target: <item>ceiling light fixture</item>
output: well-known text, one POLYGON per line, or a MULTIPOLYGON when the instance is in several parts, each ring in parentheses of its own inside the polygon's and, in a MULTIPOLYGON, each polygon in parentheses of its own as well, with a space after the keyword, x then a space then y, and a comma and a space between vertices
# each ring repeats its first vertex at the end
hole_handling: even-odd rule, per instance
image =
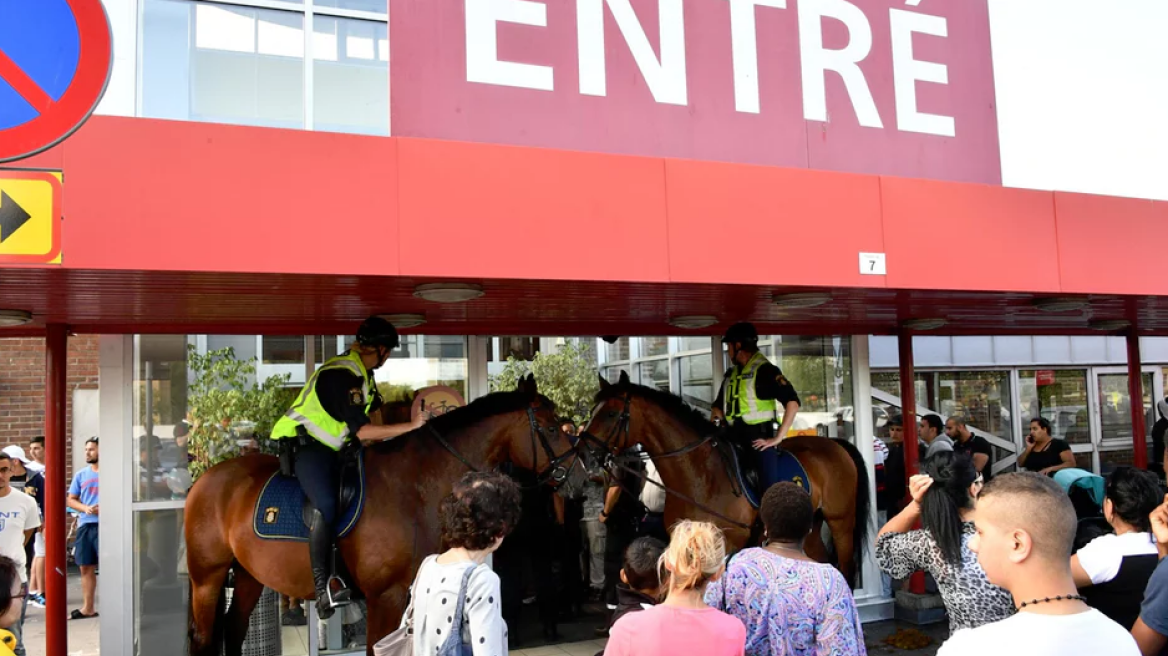
POLYGON ((706 328, 717 324, 719 319, 715 316, 709 315, 687 315, 670 318, 668 323, 673 326, 679 328, 692 330, 706 328))
POLYGON ((1034 307, 1043 312, 1056 313, 1068 312, 1082 310, 1088 307, 1088 301, 1083 299, 1064 297, 1056 297, 1052 298, 1040 298, 1033 301, 1034 307))
POLYGON ((414 296, 429 301, 439 303, 461 303, 482 297, 486 294, 480 285, 461 283, 432 283, 420 285, 414 290, 414 296))
POLYGON ((1089 322, 1089 328, 1099 331, 1108 332, 1114 332, 1127 329, 1131 327, 1130 321, 1121 319, 1109 319, 1107 320, 1094 320, 1089 322))
POLYGON ((903 327, 915 331, 924 331, 935 330, 948 324, 947 320, 942 318, 916 318, 905 320, 902 324, 903 327))
POLYGON ((427 322, 425 315, 421 314, 381 314, 380 317, 390 323, 397 329, 406 329, 421 326, 427 322))
POLYGON ((15 327, 25 325, 32 321, 32 314, 26 311, 18 310, 0 310, 0 327, 15 327))
POLYGON ((831 302, 834 299, 830 293, 817 292, 809 293, 777 294, 772 297, 773 304, 781 308, 790 309, 803 309, 817 307, 831 302))

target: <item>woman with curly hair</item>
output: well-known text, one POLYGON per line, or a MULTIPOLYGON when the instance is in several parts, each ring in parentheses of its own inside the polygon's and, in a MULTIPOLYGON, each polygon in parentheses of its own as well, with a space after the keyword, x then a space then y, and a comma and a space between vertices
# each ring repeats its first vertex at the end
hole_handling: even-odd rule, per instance
POLYGON ((1107 478, 1103 507, 1104 517, 1115 532, 1095 538, 1070 558, 1072 574, 1087 603, 1130 631, 1138 617, 1146 586, 1158 563, 1157 547, 1151 532, 1150 515, 1163 499, 1155 474, 1121 465, 1107 478))
POLYGON ((412 621, 414 654, 437 654, 453 640, 461 642, 461 653, 476 656, 503 656, 508 653, 507 629, 501 610, 500 578, 484 564, 488 556, 496 551, 518 522, 520 515, 520 489, 510 478, 495 472, 473 472, 465 475, 442 502, 440 508, 445 552, 425 558, 413 583, 411 604, 403 619, 403 626, 412 621))
POLYGON ((909 486, 912 502, 879 531, 876 547, 876 556, 881 569, 894 578, 906 578, 915 571, 924 570, 934 577, 948 613, 951 632, 976 627, 1008 618, 1016 612, 1011 593, 990 583, 969 544, 977 532, 972 518, 976 499, 983 485, 983 478, 969 457, 951 452, 941 452, 923 462, 923 474, 911 477, 909 486), (923 528, 914 530, 912 526, 919 520, 923 528))
POLYGON ((603 656, 674 656, 684 654, 707 656, 743 656, 746 636, 745 627, 738 619, 707 605, 703 598, 707 586, 722 574, 726 543, 721 532, 714 524, 684 520, 673 526, 668 547, 659 560, 658 569, 668 572, 668 580, 662 575, 667 591, 665 602, 642 611, 625 615, 613 625, 603 656))

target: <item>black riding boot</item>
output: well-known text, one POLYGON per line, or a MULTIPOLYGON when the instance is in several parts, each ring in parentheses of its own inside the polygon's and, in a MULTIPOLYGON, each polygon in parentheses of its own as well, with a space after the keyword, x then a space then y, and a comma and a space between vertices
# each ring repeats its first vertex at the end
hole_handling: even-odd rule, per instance
POLYGON ((351 592, 340 579, 332 576, 332 527, 327 525, 322 514, 314 509, 309 530, 309 548, 312 573, 316 591, 318 616, 322 619, 327 619, 333 615, 335 608, 346 605, 351 601, 351 592))

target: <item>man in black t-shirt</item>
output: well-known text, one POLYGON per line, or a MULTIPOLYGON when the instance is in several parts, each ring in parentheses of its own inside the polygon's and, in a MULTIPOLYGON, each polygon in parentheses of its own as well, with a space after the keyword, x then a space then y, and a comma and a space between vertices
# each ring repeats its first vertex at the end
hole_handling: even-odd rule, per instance
POLYGON ((973 463, 978 471, 983 474, 984 479, 988 480, 992 474, 992 461, 993 457, 992 448, 988 441, 981 437, 973 434, 969 429, 964 418, 955 415, 947 420, 945 428, 946 435, 952 439, 954 452, 971 458, 973 463))

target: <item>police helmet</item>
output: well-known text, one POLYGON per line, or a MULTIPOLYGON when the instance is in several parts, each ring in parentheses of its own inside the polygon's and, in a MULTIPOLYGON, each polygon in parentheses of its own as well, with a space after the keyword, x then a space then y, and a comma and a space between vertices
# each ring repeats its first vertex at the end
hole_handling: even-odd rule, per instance
POLYGON ((751 346, 757 343, 759 339, 758 333, 754 325, 748 322, 742 322, 732 325, 726 332, 722 339, 722 343, 726 344, 733 343, 741 343, 745 345, 751 346))
POLYGON ((356 340, 359 345, 366 346, 380 346, 391 350, 397 348, 400 342, 396 328, 387 320, 378 316, 372 316, 363 321, 356 334, 356 340))

